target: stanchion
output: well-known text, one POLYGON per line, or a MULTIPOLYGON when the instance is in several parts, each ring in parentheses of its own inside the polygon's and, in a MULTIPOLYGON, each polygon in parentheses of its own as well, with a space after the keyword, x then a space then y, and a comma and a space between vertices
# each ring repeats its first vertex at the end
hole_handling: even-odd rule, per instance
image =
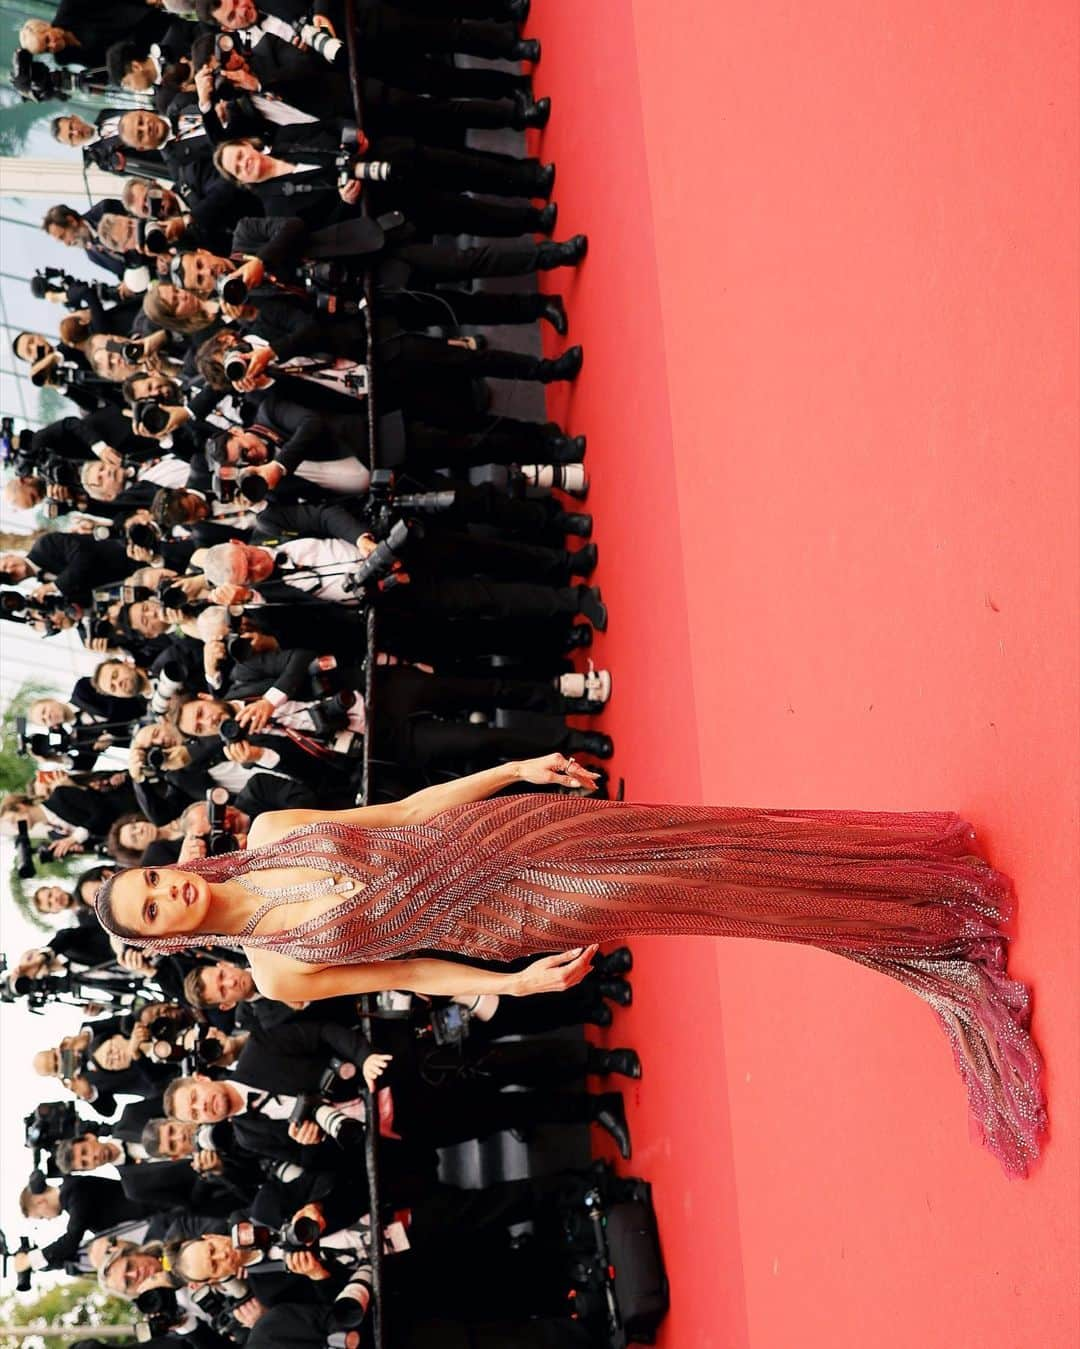
MULTIPOLYGON (((383 1247, 380 1193, 378 1181, 378 1118, 377 1093, 365 1089, 368 1116, 365 1143, 365 1156, 370 1204, 370 1222, 372 1285, 372 1338, 375 1349, 385 1349, 382 1291, 383 1271, 383 1247)), ((366 336, 368 375, 367 411, 369 438, 369 469, 378 468, 377 418, 376 413, 377 381, 374 366, 373 287, 371 273, 366 271, 364 283, 364 317, 366 336)), ((362 771, 362 800, 367 805, 370 795, 371 756, 370 751, 372 718, 376 711, 373 700, 376 650, 376 626, 373 608, 368 606, 366 627, 365 699, 366 717, 362 771)), ((364 121, 362 87, 357 68, 355 0, 345 0, 345 16, 350 85, 357 127, 362 129, 364 121)), ((362 1030, 368 1041, 372 1042, 371 998, 364 994, 360 1000, 362 1030)), ((368 215, 367 196, 361 195, 361 212, 368 215)))

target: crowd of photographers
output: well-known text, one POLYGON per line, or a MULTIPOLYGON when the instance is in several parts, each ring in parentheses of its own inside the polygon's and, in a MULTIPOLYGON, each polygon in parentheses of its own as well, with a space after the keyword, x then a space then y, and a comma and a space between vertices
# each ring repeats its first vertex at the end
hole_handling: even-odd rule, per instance
POLYGON ((486 377, 549 382, 577 376, 581 347, 550 360, 499 347, 461 329, 540 322, 567 334, 562 298, 534 289, 473 289, 474 281, 578 265, 586 237, 555 243, 554 165, 468 148, 471 129, 543 128, 551 105, 532 90, 540 43, 520 36, 529 0, 361 0, 346 14, 340 0, 61 1, 52 21, 26 22, 12 73, 23 96, 46 100, 105 90, 111 103, 92 122, 61 111, 52 134, 116 178, 116 193, 87 209, 54 205, 42 227, 83 261, 35 276, 33 290, 65 311, 55 336, 19 333, 13 354, 78 410, 37 432, 0 427, 10 505, 42 509, 52 525, 24 552, 0 555, 0 616, 48 636, 72 628, 101 662, 67 697, 38 699, 19 728, 23 750, 40 763, 29 791, 0 800, 0 830, 16 836, 24 881, 43 860, 89 856, 75 889, 40 883, 32 903, 60 926, 4 976, 2 997, 80 1008, 70 1037, 34 1053, 34 1070, 71 1094, 42 1104, 26 1123, 37 1166, 19 1201, 27 1219, 55 1219, 60 1236, 12 1256, 23 1282, 40 1268, 95 1273, 104 1289, 134 1301, 155 1344, 352 1345, 363 1341, 372 1294, 371 1203, 363 1154, 366 1129, 380 1134, 382 1294, 391 1344, 589 1345, 608 1323, 603 1282, 570 1284, 565 1218, 598 1179, 562 1173, 464 1191, 439 1181, 437 1149, 504 1130, 596 1122, 630 1155, 620 1093, 586 1091, 587 1075, 641 1074, 633 1050, 602 1051, 550 1032, 586 1022, 605 1026, 630 998, 628 950, 604 956, 579 988, 529 1000, 383 998, 369 1040, 353 998, 295 1007, 260 997, 238 953, 149 956, 103 934, 92 913, 97 888, 117 865, 163 866, 243 846, 251 820, 265 809, 350 806, 362 795, 395 797, 438 778, 552 750, 610 758, 610 738, 567 719, 601 713, 612 689, 607 671, 575 672, 569 656, 607 626, 585 497, 584 440, 555 423, 492 415, 486 377))

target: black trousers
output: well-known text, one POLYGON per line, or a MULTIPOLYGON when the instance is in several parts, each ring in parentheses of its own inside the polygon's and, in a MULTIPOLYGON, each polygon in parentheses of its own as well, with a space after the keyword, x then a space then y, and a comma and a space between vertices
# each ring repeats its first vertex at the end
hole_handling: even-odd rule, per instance
POLYGON ((531 77, 514 71, 475 67, 465 67, 398 50, 392 53, 380 52, 380 65, 386 79, 399 88, 446 98, 510 99, 518 92, 531 92, 531 77))
POLYGON ((411 243, 388 247, 385 255, 389 270, 396 272, 401 269, 393 264, 403 264, 411 270, 413 284, 421 286, 442 281, 451 282, 483 277, 518 276, 537 271, 540 253, 537 245, 530 242, 504 246, 484 244, 463 248, 447 245, 411 243))
POLYGON ((500 196, 531 196, 536 194, 541 167, 540 160, 528 157, 517 157, 470 149, 454 149, 386 138, 373 144, 366 158, 373 160, 386 159, 392 166, 390 180, 378 194, 381 209, 385 198, 400 205, 408 216, 408 203, 413 200, 421 201, 432 191, 453 192, 477 192, 500 196))
POLYGON ((497 675, 490 677, 427 673, 413 666, 401 665, 381 667, 375 673, 375 698, 379 716, 401 721, 424 715, 455 716, 475 710, 491 711, 498 708, 524 710, 560 715, 562 700, 553 682, 503 678, 497 675))
POLYGON ((565 550, 522 541, 488 538, 441 529, 436 526, 423 537, 409 544, 404 555, 406 571, 423 585, 432 577, 440 582, 453 577, 474 578, 479 575, 491 578, 499 583, 524 582, 558 589, 568 587, 573 556, 565 550))
POLYGON ((428 577, 398 585, 382 593, 377 601, 379 612, 396 617, 407 617, 415 622, 436 624, 462 622, 462 635, 467 626, 484 622, 569 618, 579 612, 579 600, 576 587, 559 588, 521 582, 499 582, 469 577, 433 578, 428 577))
POLYGON ((363 72, 390 76, 395 56, 401 53, 412 55, 423 53, 457 53, 498 59, 511 57, 518 38, 515 23, 481 19, 428 18, 380 5, 361 10, 358 16, 358 50, 363 72))
POLYGON ((465 325, 514 325, 537 322, 549 298, 540 291, 503 292, 473 291, 445 287, 429 291, 382 290, 377 295, 380 312, 392 314, 403 328, 454 327, 465 325))
POLYGON ((384 382, 397 379, 406 386, 395 394, 404 405, 419 402, 414 386, 419 380, 436 378, 469 381, 484 378, 539 379, 545 364, 541 358, 525 353, 495 348, 477 351, 439 338, 417 333, 404 333, 379 342, 376 355, 382 366, 384 382))

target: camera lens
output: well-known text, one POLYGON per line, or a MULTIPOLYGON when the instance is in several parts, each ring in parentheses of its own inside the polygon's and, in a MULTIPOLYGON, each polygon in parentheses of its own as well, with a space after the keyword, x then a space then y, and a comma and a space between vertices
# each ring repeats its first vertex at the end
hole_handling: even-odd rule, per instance
POLYGON ((228 744, 242 741, 245 737, 246 732, 239 722, 233 718, 227 718, 219 725, 219 736, 224 743, 228 744))
POLYGON ((240 477, 238 484, 240 493, 250 502, 256 503, 264 501, 270 490, 269 483, 259 474, 249 472, 240 477))
POLYGON ((248 291, 244 282, 240 277, 231 276, 226 278, 220 278, 217 284, 217 290, 220 298, 226 303, 233 305, 241 305, 247 297, 248 291))

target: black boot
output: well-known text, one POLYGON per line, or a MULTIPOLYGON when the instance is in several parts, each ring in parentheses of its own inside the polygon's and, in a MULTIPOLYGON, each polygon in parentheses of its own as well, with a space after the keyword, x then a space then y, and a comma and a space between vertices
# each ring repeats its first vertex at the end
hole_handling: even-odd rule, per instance
POLYGON ((527 40, 519 39, 514 44, 509 53, 509 59, 514 60, 528 61, 535 65, 540 62, 542 53, 540 41, 533 39, 527 40))
MULTIPOLYGON (((586 753, 602 760, 610 759, 614 752, 614 745, 610 737, 599 732, 570 730, 564 741, 564 751, 571 754, 586 753)), ((601 982, 596 990, 604 997, 606 984, 601 982)), ((619 1003, 624 1006, 628 1003, 619 1003)))
POLYGON ((561 512, 552 519, 552 527, 564 535, 583 538, 587 539, 591 537, 593 526, 593 519, 591 515, 583 513, 573 513, 561 512))
POLYGON ((572 625, 568 630, 564 643, 564 651, 569 652, 580 649, 589 649, 593 643, 593 629, 588 623, 572 625))
POLYGON ((633 967, 633 956, 630 948, 626 946, 621 946, 610 952, 599 954, 592 960, 592 972, 602 978, 608 978, 622 975, 630 972, 633 967))
POLYGON ((545 298, 540 315, 541 319, 548 322, 560 336, 565 336, 568 330, 568 322, 562 295, 552 295, 545 298))
POLYGON ((549 237, 553 234, 557 220, 558 210, 557 202, 549 202, 538 212, 537 223, 537 232, 549 237))
POLYGON ((586 257, 588 249, 587 235, 577 234, 567 241, 559 243, 551 242, 539 245, 537 251, 536 266, 538 270, 549 270, 562 266, 575 266, 586 257))
POLYGON ((603 1094, 593 1098, 592 1119, 612 1136, 623 1159, 629 1159, 631 1155, 631 1141, 621 1092, 603 1094))
POLYGON ((531 0, 507 0, 506 7, 506 16, 522 26, 528 21, 531 4, 531 0))
POLYGON ((532 195, 538 197, 549 199, 554 189, 556 167, 553 162, 539 167, 534 174, 532 195))
POLYGON ((553 464, 583 463, 587 443, 585 435, 570 437, 561 435, 554 438, 544 446, 542 452, 546 461, 553 464))
POLYGON ((634 1050, 626 1048, 606 1050, 590 1045, 587 1052, 586 1072, 593 1075, 603 1075, 618 1074, 634 1079, 640 1079, 642 1074, 640 1059, 634 1050))
POLYGON ((632 987, 625 979, 617 978, 601 979, 594 984, 595 989, 601 996, 614 1002, 621 1007, 627 1007, 631 1005, 633 1000, 632 987))
POLYGON ((515 108, 512 126, 519 131, 531 128, 543 129, 548 124, 551 110, 551 101, 548 96, 535 101, 530 94, 516 93, 514 100, 515 108))
POLYGON ((583 366, 583 348, 578 344, 567 349, 557 359, 540 361, 537 376, 540 382, 545 384, 557 381, 570 381, 576 378, 583 366))
POLYGON ((606 607, 603 602, 599 587, 579 586, 578 591, 578 612, 584 616, 591 624, 593 628, 601 632, 606 631, 608 623, 608 615, 606 607))
POLYGON ((613 1014, 611 1008, 605 1003, 601 1001, 587 1009, 583 1014, 583 1022, 604 1028, 609 1028, 613 1022, 613 1014))
POLYGON ((598 546, 594 543, 589 543, 582 548, 568 555, 570 559, 569 566, 570 574, 583 578, 589 578, 598 564, 598 546))

